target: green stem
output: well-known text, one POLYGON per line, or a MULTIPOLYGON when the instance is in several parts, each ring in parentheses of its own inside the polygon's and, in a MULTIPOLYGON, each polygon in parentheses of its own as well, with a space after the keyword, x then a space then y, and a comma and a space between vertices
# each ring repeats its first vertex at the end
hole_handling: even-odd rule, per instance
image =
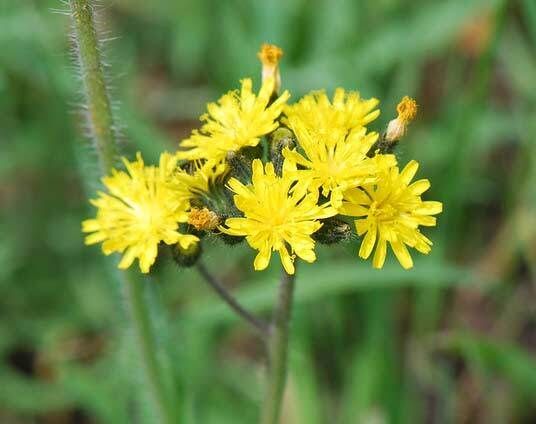
MULTIPOLYGON (((100 47, 94 21, 94 9, 90 0, 69 0, 74 34, 88 112, 88 123, 98 152, 102 173, 107 175, 114 166, 116 155, 116 141, 111 103, 109 94, 106 87, 100 51, 100 47)), ((149 317, 148 306, 142 296, 144 281, 140 281, 129 272, 123 272, 121 276, 130 320, 139 353, 146 386, 149 390, 154 413, 158 418, 157 423, 173 424, 171 404, 167 401, 166 391, 156 353, 155 338, 149 317)))
POLYGON ((70 0, 70 8, 79 63, 87 105, 88 121, 92 137, 95 142, 98 153, 103 174, 107 174, 113 168, 116 154, 116 141, 111 103, 106 86, 100 51, 100 46, 95 27, 93 6, 89 0, 70 0))
POLYGON ((278 302, 274 311, 268 342, 268 357, 267 384, 261 412, 261 424, 278 424, 284 392, 287 374, 288 343, 289 337, 289 324, 291 317, 295 279, 295 275, 290 275, 283 271, 279 289, 278 302))
POLYGON ((249 311, 229 292, 227 290, 222 283, 211 274, 203 262, 199 260, 196 266, 203 279, 230 308, 236 314, 250 324, 259 334, 261 338, 265 339, 269 333, 269 328, 266 322, 249 311))
POLYGON ((135 339, 138 349, 149 394, 154 407, 155 412, 158 418, 157 423, 173 423, 171 415, 171 408, 166 396, 166 390, 161 378, 161 371, 158 364, 156 353, 156 343, 149 317, 148 307, 146 301, 143 297, 143 284, 147 282, 139 278, 135 278, 132 271, 126 271, 122 273, 123 275, 123 282, 124 294, 128 308, 135 339))

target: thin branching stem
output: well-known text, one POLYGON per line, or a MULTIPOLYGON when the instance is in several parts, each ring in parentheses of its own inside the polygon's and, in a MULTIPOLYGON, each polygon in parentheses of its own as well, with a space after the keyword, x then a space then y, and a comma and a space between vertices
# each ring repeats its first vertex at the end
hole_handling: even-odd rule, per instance
POLYGON ((263 339, 267 339, 269 327, 266 322, 249 311, 243 306, 239 302, 223 285, 217 278, 213 276, 204 264, 200 261, 198 261, 196 266, 200 274, 204 280, 231 309, 234 312, 251 325, 259 334, 263 339))
POLYGON ((261 413, 261 424, 278 424, 283 398, 287 375, 288 348, 289 336, 289 325, 291 317, 295 279, 295 275, 289 275, 284 269, 279 287, 278 300, 273 315, 267 347, 268 349, 267 382, 261 413))

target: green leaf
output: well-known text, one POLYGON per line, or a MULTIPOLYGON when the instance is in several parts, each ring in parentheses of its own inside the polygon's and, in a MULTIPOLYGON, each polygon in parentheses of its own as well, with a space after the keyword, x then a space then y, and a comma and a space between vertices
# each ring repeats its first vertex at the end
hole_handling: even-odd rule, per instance
POLYGON ((486 339, 478 335, 470 334, 452 334, 442 344, 445 349, 454 351, 467 360, 469 364, 477 368, 481 373, 491 376, 499 376, 511 382, 512 388, 527 397, 533 399, 536 392, 536 358, 519 347, 511 344, 499 341, 486 339))

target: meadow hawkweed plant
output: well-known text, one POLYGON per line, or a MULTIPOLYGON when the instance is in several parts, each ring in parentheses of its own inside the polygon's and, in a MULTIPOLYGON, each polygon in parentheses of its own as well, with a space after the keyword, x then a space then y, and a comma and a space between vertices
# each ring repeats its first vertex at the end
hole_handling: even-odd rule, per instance
MULTIPOLYGON (((118 268, 130 268, 137 258, 141 273, 149 273, 159 254, 167 247, 179 266, 195 266, 203 278, 234 311, 254 327, 265 344, 268 358, 266 386, 260 419, 263 424, 278 423, 286 377, 288 334, 297 262, 313 263, 317 260, 316 242, 333 246, 341 242, 354 242, 360 236, 359 258, 368 259, 374 250, 372 266, 383 268, 389 245, 403 268, 414 266, 408 247, 424 254, 430 253, 432 242, 420 231, 420 227, 434 226, 442 203, 420 198, 431 185, 426 178, 411 182, 417 172, 418 162, 410 161, 401 171, 394 150, 418 111, 416 101, 405 96, 397 107, 398 115, 381 134, 368 128, 379 115, 377 98, 363 99, 358 92, 337 88, 331 98, 323 91, 315 91, 289 105, 290 93, 286 90, 280 94, 281 80, 279 65, 283 52, 278 46, 263 44, 258 56, 262 64, 261 85, 258 94, 254 92, 252 78, 241 79, 240 89, 223 95, 217 102, 208 104, 206 113, 201 116, 201 127, 180 143, 176 153, 162 152, 158 165, 147 165, 139 152, 133 162, 122 158, 124 169, 111 169, 115 147, 113 139, 100 139, 107 174, 102 180, 104 188, 91 203, 96 209, 96 216, 81 223, 87 245, 101 243, 103 254, 122 253, 118 268), (274 252, 279 256, 283 270, 278 299, 270 323, 248 312, 202 263, 205 245, 214 237, 232 245, 244 241, 256 252, 252 266, 257 272, 266 269, 274 252)), ((87 0, 71 0, 81 67, 95 65, 92 61, 99 50, 83 45, 94 28, 79 19, 89 10, 87 0)), ((89 115, 90 124, 105 126, 113 122, 110 109, 98 109, 106 99, 107 91, 95 90, 90 77, 86 85, 88 103, 96 105, 95 113, 89 115)), ((147 373, 153 383, 164 421, 172 421, 157 372, 149 366, 147 373)), ((149 363, 156 360, 149 343, 141 349, 149 363)), ((136 293, 137 309, 144 307, 141 297, 136 293)), ((142 322, 140 328, 142 342, 147 325, 142 322)))

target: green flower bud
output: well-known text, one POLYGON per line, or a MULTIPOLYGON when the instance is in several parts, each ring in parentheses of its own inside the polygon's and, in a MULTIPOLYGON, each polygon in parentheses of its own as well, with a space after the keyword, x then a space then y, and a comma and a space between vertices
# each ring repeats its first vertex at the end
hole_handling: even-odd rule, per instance
POLYGON ((197 243, 193 243, 186 249, 182 248, 179 243, 171 246, 170 247, 173 259, 180 267, 191 267, 197 262, 202 252, 201 242, 197 243))
POLYGON ((322 220, 323 226, 316 232, 311 237, 320 243, 328 245, 347 241, 352 238, 352 230, 350 224, 336 217, 333 217, 322 220))
POLYGON ((270 141, 270 159, 274 165, 274 168, 277 175, 281 176, 284 159, 282 152, 284 148, 293 149, 296 145, 296 138, 293 132, 289 129, 285 127, 280 127, 271 134, 270 141))

